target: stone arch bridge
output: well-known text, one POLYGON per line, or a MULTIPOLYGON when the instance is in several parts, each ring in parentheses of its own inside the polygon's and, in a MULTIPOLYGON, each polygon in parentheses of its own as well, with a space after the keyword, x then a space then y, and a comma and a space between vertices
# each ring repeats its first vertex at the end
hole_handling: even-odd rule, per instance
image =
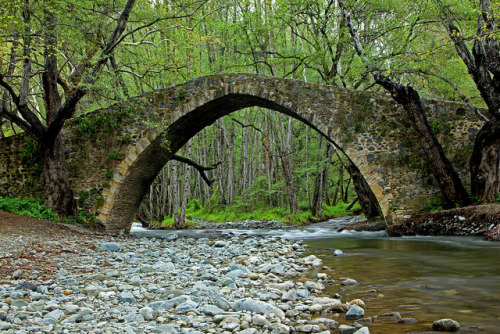
MULTIPOLYGON (((108 231, 129 230, 136 210, 154 178, 177 150, 199 131, 219 118, 237 110, 254 106, 264 107, 292 116, 319 131, 344 152, 359 169, 377 201, 388 224, 398 223, 406 214, 427 204, 439 194, 439 189, 431 174, 402 108, 386 95, 363 91, 353 91, 300 81, 253 74, 223 74, 197 78, 177 86, 151 92, 68 121, 63 131, 67 160, 71 171, 73 188, 81 200, 95 189, 101 194, 93 209, 108 231)), ((460 104, 438 101, 426 101, 425 106, 434 130, 438 133, 448 155, 458 168, 466 167, 475 135, 482 123, 469 107, 460 104)), ((11 136, 0 141, 0 182, 3 195, 36 195, 43 187, 33 145, 27 145, 24 136, 11 136)), ((464 182, 469 180, 464 173, 464 182)))

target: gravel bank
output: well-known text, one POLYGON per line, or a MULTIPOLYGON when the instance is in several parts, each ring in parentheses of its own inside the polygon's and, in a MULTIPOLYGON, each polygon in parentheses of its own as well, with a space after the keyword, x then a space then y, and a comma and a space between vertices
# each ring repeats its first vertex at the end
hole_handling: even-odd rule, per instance
POLYGON ((367 333, 369 328, 353 327, 353 320, 363 317, 363 302, 358 300, 349 303, 338 296, 323 295, 325 285, 333 283, 332 278, 321 272, 323 268, 322 261, 313 255, 307 255, 302 243, 274 237, 261 237, 201 239, 171 237, 166 239, 119 237, 114 238, 102 235, 85 235, 69 232, 52 238, 48 236, 35 240, 25 236, 1 234, 2 242, 20 240, 15 248, 3 247, 3 263, 11 270, 4 270, 0 280, 0 332, 5 333, 259 333, 354 333, 367 333))

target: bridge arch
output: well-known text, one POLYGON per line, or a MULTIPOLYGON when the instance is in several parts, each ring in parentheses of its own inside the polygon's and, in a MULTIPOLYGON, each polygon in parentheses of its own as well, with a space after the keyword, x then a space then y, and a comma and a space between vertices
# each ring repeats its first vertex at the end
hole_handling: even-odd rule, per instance
POLYGON ((198 78, 181 85, 149 93, 128 101, 127 105, 135 110, 134 124, 140 124, 149 119, 155 122, 154 126, 142 129, 138 141, 125 149, 126 155, 114 172, 113 180, 103 194, 105 202, 100 210, 99 217, 109 231, 128 230, 134 215, 149 186, 161 169, 177 151, 192 137, 202 129, 221 117, 240 109, 255 106, 271 109, 294 117, 312 127, 334 143, 348 156, 361 172, 378 203, 384 216, 392 220, 392 202, 410 192, 405 178, 393 177, 383 162, 398 152, 398 141, 383 132, 385 122, 390 118, 392 126, 406 129, 400 109, 391 99, 384 95, 365 92, 353 92, 333 87, 292 80, 253 74, 228 74, 198 78))

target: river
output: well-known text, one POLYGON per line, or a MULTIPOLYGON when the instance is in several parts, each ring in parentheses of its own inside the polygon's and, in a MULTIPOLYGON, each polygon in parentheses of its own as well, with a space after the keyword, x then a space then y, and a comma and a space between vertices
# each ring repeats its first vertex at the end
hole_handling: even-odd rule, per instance
POLYGON ((429 331, 433 321, 443 318, 452 318, 461 324, 461 333, 500 333, 500 267, 499 263, 500 243, 485 242, 476 237, 405 237, 395 238, 389 237, 383 232, 359 232, 347 231, 337 232, 340 226, 345 225, 347 217, 296 229, 278 230, 231 230, 215 231, 194 230, 172 231, 145 230, 135 226, 131 234, 147 236, 161 236, 173 233, 198 237, 219 234, 239 235, 243 234, 276 235, 292 239, 302 240, 310 246, 309 251, 322 259, 325 265, 334 269, 328 272, 337 283, 327 286, 327 293, 341 295, 344 301, 359 298, 366 303, 365 317, 378 316, 369 326, 371 334, 421 332, 429 331), (389 317, 379 316, 389 312, 399 312, 403 318, 414 318, 419 321, 415 324, 396 323, 389 317), (341 286, 339 278, 349 277, 357 280, 361 284, 350 286, 341 286), (335 249, 342 250, 343 256, 332 256, 335 249))

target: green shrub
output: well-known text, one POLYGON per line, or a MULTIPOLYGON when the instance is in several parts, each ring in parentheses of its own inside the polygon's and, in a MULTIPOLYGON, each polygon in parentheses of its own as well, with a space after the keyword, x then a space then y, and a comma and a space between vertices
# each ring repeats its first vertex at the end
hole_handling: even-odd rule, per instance
POLYGON ((21 215, 54 221, 58 220, 57 214, 43 204, 41 199, 37 198, 21 198, 15 197, 9 196, 11 197, 0 197, 0 210, 10 212, 21 215))
POLYGON ((63 217, 63 222, 70 223, 75 223, 88 225, 89 224, 95 224, 99 223, 98 219, 94 216, 90 214, 83 210, 78 210, 77 214, 74 216, 63 217))
POLYGON ((431 128, 434 134, 436 134, 436 135, 441 133, 443 129, 443 125, 441 121, 437 119, 434 119, 431 123, 431 128))
MULTIPOLYGON (((173 227, 174 223, 174 219, 173 216, 166 216, 163 221, 159 223, 154 223, 151 225, 154 225, 162 227, 173 227)), ((198 225, 198 223, 194 221, 186 219, 184 228, 185 227, 188 227, 198 225)))
POLYGON ((108 159, 113 160, 122 160, 124 156, 123 155, 119 150, 113 149, 108 152, 108 159))
POLYGON ((442 197, 437 197, 439 198, 436 198, 422 210, 424 211, 422 212, 426 213, 440 211, 442 211, 445 203, 442 197))

